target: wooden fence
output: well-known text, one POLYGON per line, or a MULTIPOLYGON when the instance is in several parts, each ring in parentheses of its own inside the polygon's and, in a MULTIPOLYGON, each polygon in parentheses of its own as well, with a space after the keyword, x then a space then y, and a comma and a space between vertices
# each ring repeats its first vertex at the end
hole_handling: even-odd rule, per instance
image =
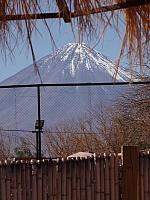
POLYGON ((123 157, 123 166, 121 166, 121 158, 117 155, 105 155, 105 154, 95 158, 81 159, 79 158, 66 160, 66 159, 53 160, 31 161, 2 161, 0 167, 0 200, 121 200, 119 199, 128 200, 150 200, 150 158, 148 153, 140 155, 136 148, 130 147, 124 148, 123 157))

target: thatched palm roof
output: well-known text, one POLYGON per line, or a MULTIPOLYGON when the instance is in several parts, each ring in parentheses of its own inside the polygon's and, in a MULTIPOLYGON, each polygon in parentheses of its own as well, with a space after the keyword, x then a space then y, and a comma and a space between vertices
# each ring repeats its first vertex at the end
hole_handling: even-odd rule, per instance
MULTIPOLYGON (((11 51, 17 46, 19 40, 25 37, 30 47, 34 59, 34 50, 32 47, 32 34, 37 28, 36 23, 37 19, 41 19, 45 22, 45 27, 50 31, 47 24, 45 19, 62 18, 66 23, 70 23, 73 28, 77 24, 78 29, 80 34, 87 35, 85 33, 92 34, 95 27, 101 29, 103 34, 106 29, 110 25, 119 36, 119 25, 121 20, 124 25, 124 34, 122 38, 122 47, 120 53, 120 58, 123 53, 126 47, 128 51, 128 57, 130 62, 130 66, 132 66, 133 59, 136 58, 139 63, 142 66, 142 62, 145 57, 148 57, 148 52, 150 36, 150 0, 82 0, 48 0, 43 2, 42 0, 10 0, 0 0, 0 38, 1 52, 5 53, 7 49, 11 51), (52 12, 55 3, 57 7, 56 12, 52 12), (13 44, 15 46, 10 46, 13 44)), ((142 67, 141 68, 142 73, 142 67)))

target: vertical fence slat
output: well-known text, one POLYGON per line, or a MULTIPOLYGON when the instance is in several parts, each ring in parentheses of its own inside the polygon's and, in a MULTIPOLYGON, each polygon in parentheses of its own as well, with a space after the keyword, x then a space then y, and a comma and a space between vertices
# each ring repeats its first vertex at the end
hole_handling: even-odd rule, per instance
POLYGON ((11 165, 12 171, 12 188, 11 193, 12 191, 12 197, 13 199, 17 199, 17 173, 16 164, 14 161, 11 165))
POLYGON ((62 198, 60 199, 65 200, 66 200, 66 195, 67 197, 66 192, 66 160, 63 160, 62 163, 62 173, 61 171, 62 175, 62 198))
POLYGON ((17 164, 17 169, 16 167, 17 171, 16 170, 17 174, 16 172, 17 176, 17 200, 20 200, 22 197, 21 192, 22 194, 22 187, 21 183, 22 173, 22 166, 20 162, 18 163, 17 164))
POLYGON ((149 190, 148 175, 148 166, 149 162, 148 164, 148 158, 146 154, 144 157, 144 200, 149 200, 149 190))
POLYGON ((0 198, 1 200, 2 187, 1 181, 2 175, 2 170, 1 161, 0 163, 0 198))
POLYGON ((35 162, 33 162, 32 167, 32 200, 38 199, 37 198, 37 167, 35 162))
POLYGON ((105 180, 105 200, 109 200, 110 198, 110 180, 109 165, 109 159, 110 161, 109 156, 106 156, 105 159, 105 168, 104 172, 105 180))
POLYGON ((4 164, 1 166, 1 180, 0 178, 1 182, 1 195, 0 193, 1 200, 6 200, 6 187, 5 182, 6 172, 4 164))
POLYGON ((139 186, 140 192, 140 200, 144 200, 144 158, 142 154, 140 156, 140 176, 139 177, 140 181, 139 179, 140 184, 140 188, 139 186))
POLYGON ((86 182, 86 193, 87 197, 86 198, 87 200, 91 200, 91 164, 90 159, 87 159, 86 162, 85 172, 85 176, 86 180, 85 178, 86 182))
POLYGON ((119 200, 119 182, 120 184, 119 179, 119 175, 121 168, 122 167, 118 165, 120 165, 119 162, 119 155, 117 154, 115 158, 115 170, 114 168, 115 172, 115 200, 119 200))
POLYGON ((81 200, 81 189, 80 191, 81 184, 80 171, 80 158, 76 158, 76 185, 77 191, 76 196, 77 200, 81 200))
POLYGON ((27 195, 26 193, 27 200, 30 199, 31 199, 32 184, 32 166, 30 162, 25 165, 27 165, 26 168, 26 181, 27 195))
POLYGON ((71 191, 72 195, 72 200, 77 200, 76 195, 76 162, 78 162, 74 159, 72 162, 72 171, 71 175, 72 183, 71 181, 72 193, 71 191))
POLYGON ((53 162, 52 169, 52 188, 53 200, 57 200, 57 187, 58 173, 58 168, 56 167, 58 167, 56 162, 53 162))
POLYGON ((111 196, 111 200, 116 200, 115 195, 115 155, 111 155, 110 160, 110 183, 111 181, 110 186, 111 195, 109 196, 111 196))
POLYGON ((95 190, 96 194, 96 200, 100 200, 100 158, 97 158, 96 161, 96 170, 95 168, 96 172, 96 186, 95 190))
POLYGON ((80 184, 81 187, 80 188, 81 200, 85 200, 86 199, 85 190, 85 159, 81 159, 83 160, 80 160, 80 180, 81 186, 80 184))
POLYGON ((58 190, 57 195, 58 200, 61 200, 61 195, 62 189, 61 191, 62 187, 61 189, 62 180, 61 182, 62 177, 62 173, 61 175, 62 169, 62 164, 60 159, 58 162, 58 172, 57 185, 57 192, 58 190))
POLYGON ((6 167, 6 188, 7 200, 10 200, 11 198, 11 172, 10 163, 8 163, 6 167))
POLYGON ((101 200, 105 200, 104 193, 104 186, 105 182, 104 175, 104 156, 99 157, 101 158, 100 163, 100 195, 101 199, 100 197, 101 200))
POLYGON ((123 149, 123 190, 122 188, 123 196, 123 200, 139 200, 139 193, 138 189, 139 185, 138 179, 139 181, 139 154, 138 147, 134 146, 124 146, 123 149))
POLYGON ((90 171, 91 175, 91 199, 96 199, 96 193, 95 195, 96 185, 95 171, 95 158, 92 158, 91 161, 91 173, 90 171))
POLYGON ((148 180, 149 188, 148 193, 150 198, 150 152, 148 152, 148 180))
POLYGON ((71 160, 69 160, 67 161, 66 172, 66 188, 67 196, 67 200, 70 200, 71 198, 71 169, 72 165, 71 160))
POLYGON ((21 183, 22 181, 22 200, 26 200, 27 199, 26 194, 27 190, 26 192, 26 187, 27 183, 26 185, 27 181, 26 177, 27 173, 26 175, 27 166, 26 163, 23 163, 22 166, 22 172, 21 177, 22 175, 21 183))
POLYGON ((48 199, 54 200, 53 199, 53 195, 52 186, 53 188, 52 184, 53 186, 52 177, 53 175, 52 174, 53 164, 51 160, 48 162, 48 164, 47 169, 48 167, 47 171, 48 175, 47 174, 48 178, 48 199))
POLYGON ((42 187, 42 200, 47 200, 47 187, 48 183, 47 178, 48 173, 47 172, 47 161, 44 161, 42 164, 42 184, 43 182, 42 187))
POLYGON ((39 164, 38 163, 37 172, 37 196, 38 198, 36 199, 41 200, 42 200, 42 165, 41 160, 39 164))

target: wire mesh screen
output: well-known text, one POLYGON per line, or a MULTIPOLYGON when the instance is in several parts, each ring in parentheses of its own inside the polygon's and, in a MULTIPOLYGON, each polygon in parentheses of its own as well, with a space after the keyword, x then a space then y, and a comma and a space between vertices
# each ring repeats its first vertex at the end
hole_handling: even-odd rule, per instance
MULTIPOLYGON (((71 119, 76 119, 81 117, 89 113, 94 108, 98 105, 101 106, 111 106, 114 102, 124 91, 125 87, 103 86, 73 86, 71 87, 40 87, 40 107, 41 119, 45 120, 45 126, 48 127, 56 125, 71 119)), ((4 129, 11 129, 16 130, 20 129, 25 130, 33 130, 35 122, 38 118, 38 106, 37 87, 22 87, 20 88, 0 88, 0 127, 4 129)))
MULTIPOLYGON (((135 99, 149 99, 149 94, 147 88, 138 90, 137 89, 135 97, 133 92, 136 86, 120 85, 100 85, 80 84, 76 85, 72 84, 54 85, 47 84, 43 85, 33 85, 0 87, 0 139, 1 144, 8 143, 8 148, 11 144, 14 150, 14 142, 17 147, 18 143, 27 145, 26 141, 20 139, 25 138, 30 143, 32 152, 37 152, 36 148, 38 143, 38 132, 40 135, 43 155, 62 156, 61 151, 62 153, 62 147, 58 148, 58 142, 63 143, 69 150, 70 146, 66 144, 72 142, 71 146, 77 147, 79 143, 73 143, 80 140, 83 142, 82 146, 83 148, 74 149, 74 152, 83 150, 88 151, 99 152, 103 149, 101 144, 105 145, 105 139, 109 140, 110 139, 112 143, 118 151, 123 138, 127 138, 126 136, 120 137, 119 134, 122 134, 122 130, 126 132, 126 127, 130 121, 126 120, 126 122, 120 125, 120 119, 124 121, 124 115, 126 110, 119 110, 118 107, 113 107, 114 103, 121 102, 119 98, 123 96, 122 100, 132 96, 131 101, 126 101, 121 108, 126 109, 127 113, 131 108, 132 112, 128 114, 134 116, 137 120, 142 119, 142 122, 147 123, 147 129, 142 126, 141 130, 139 126, 137 131, 141 132, 145 131, 141 139, 141 141, 145 140, 149 122, 149 114, 143 116, 143 107, 139 107, 139 103, 137 109, 134 108, 136 102, 131 102, 135 99), (38 129, 36 130, 35 124, 37 120, 44 120, 44 126, 42 130, 38 129), (104 135, 109 138, 102 138, 102 131, 105 131, 104 135), (111 127, 112 120, 112 116, 115 124, 111 127), (6 136, 10 136, 12 141, 11 142, 9 137, 6 140, 6 136), (65 142, 64 138, 69 138, 65 142), (119 118, 119 122, 115 120, 119 118)), ((138 124, 135 120, 130 126, 128 139, 134 139, 136 144, 136 138, 139 142, 139 136, 130 138, 130 132, 135 131, 134 128, 137 128, 138 124)), ((67 156, 68 152, 64 150, 63 155, 67 156)), ((71 148, 69 154, 73 152, 72 147, 71 148)), ((146 110, 148 110, 148 102, 147 104, 146 110)), ((121 104, 116 104, 117 106, 121 106, 121 104)), ((144 105, 148 101, 144 101, 144 105)))
POLYGON ((85 115, 89 115, 91 112, 93 108, 94 110, 96 106, 103 107, 103 106, 110 107, 115 101, 123 92, 125 88, 123 87, 103 86, 73 86, 69 87, 47 87, 41 88, 41 118, 45 120, 45 126, 48 127, 53 127, 71 120, 76 120, 82 118, 84 118, 85 115))
POLYGON ((0 125, 1 129, 15 130, 26 129, 28 130, 33 129, 35 120, 36 120, 37 116, 37 95, 36 88, 27 88, 23 87, 25 88, 8 88, 0 89, 0 125))
MULTIPOLYGON (((88 114, 91 110, 97 106, 103 106, 110 107, 116 99, 126 91, 126 87, 116 86, 90 86, 85 86, 58 86, 52 87, 48 86, 40 87, 40 116, 42 120, 45 120, 45 127, 48 128, 65 122, 72 119, 78 119, 88 114)), ((16 130, 34 130, 35 122, 38 118, 38 101, 37 88, 35 85, 34 87, 8 88, 0 88, 0 125, 1 129, 16 130)))

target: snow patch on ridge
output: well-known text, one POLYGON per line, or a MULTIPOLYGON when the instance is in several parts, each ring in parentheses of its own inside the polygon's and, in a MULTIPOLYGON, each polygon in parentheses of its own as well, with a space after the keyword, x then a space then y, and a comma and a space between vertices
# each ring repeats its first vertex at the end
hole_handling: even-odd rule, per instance
MULTIPOLYGON (((77 71, 85 69, 89 70, 93 73, 94 69, 105 71, 105 73, 107 73, 112 77, 114 77, 115 71, 115 64, 110 60, 109 60, 104 56, 98 52, 88 47, 86 44, 82 43, 70 43, 66 45, 63 48, 58 50, 54 56, 57 59, 60 55, 60 62, 70 62, 67 66, 71 68, 69 70, 73 78, 77 73, 77 71)), ((120 81, 126 81, 128 78, 129 80, 129 75, 125 72, 123 70, 119 69, 117 74, 116 79, 120 81)))

